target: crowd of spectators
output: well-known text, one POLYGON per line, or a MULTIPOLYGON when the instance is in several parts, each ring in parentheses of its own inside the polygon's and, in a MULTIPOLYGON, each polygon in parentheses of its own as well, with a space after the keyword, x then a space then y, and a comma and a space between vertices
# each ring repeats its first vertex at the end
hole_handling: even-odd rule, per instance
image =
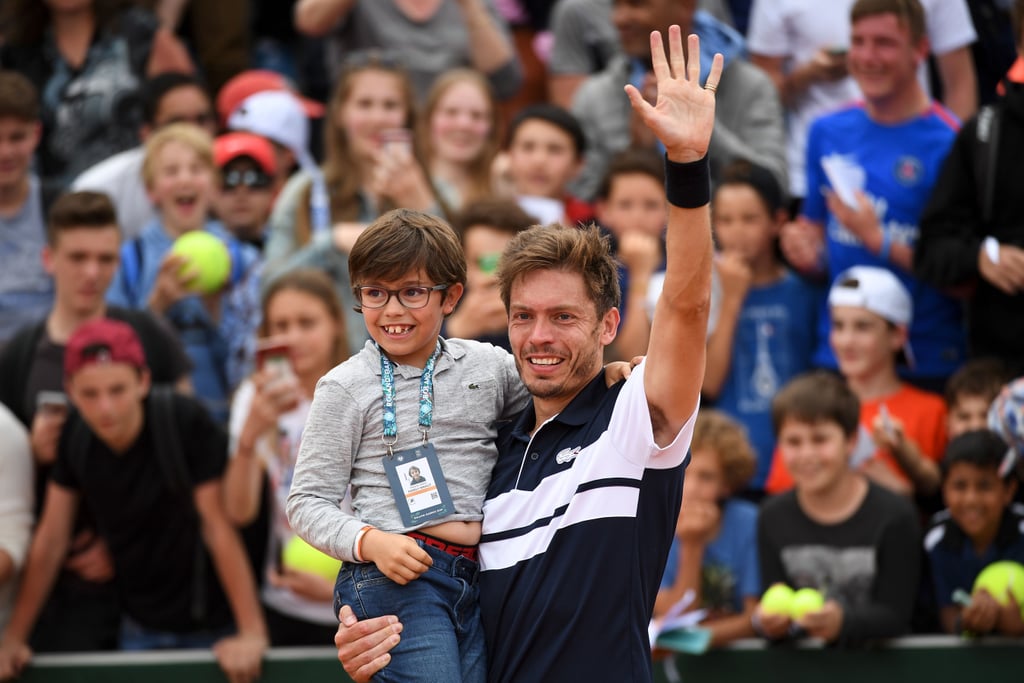
POLYGON ((649 34, 674 24, 698 34, 706 71, 715 52, 725 57, 710 148, 715 256, 706 376, 676 537, 654 615, 704 608, 713 646, 744 637, 817 637, 838 645, 915 632, 1024 633, 1024 623, 986 594, 962 600, 983 565, 1002 558, 1024 563, 1024 508, 1018 507, 1024 426, 1006 418, 1020 407, 1010 380, 1024 373, 1017 332, 1024 328, 1024 228, 1014 157, 1024 146, 1023 0, 301 0, 1 0, 0 10, 0 678, 24 664, 24 652, 214 645, 226 671, 265 645, 329 644, 337 619, 330 608, 333 583, 279 562, 292 534, 282 508, 317 379, 370 342, 350 284, 348 253, 365 226, 392 208, 416 209, 453 224, 465 249, 468 287, 441 333, 509 346, 495 271, 504 245, 532 223, 598 223, 619 259, 622 323, 605 360, 628 360, 645 351, 664 273, 664 149, 634 115, 622 86, 631 84, 654 103, 649 34), (171 386, 185 443, 197 513, 144 514, 124 476, 101 487, 80 473, 75 395, 65 374, 75 331, 104 318, 128 325, 141 341, 146 379, 128 387, 171 386), (197 544, 177 559, 182 604, 154 618, 141 588, 156 564, 143 562, 111 520, 120 510, 133 535, 161 534, 161 519, 184 514, 174 550, 197 544), (175 239, 200 230, 225 244, 231 265, 221 287, 197 294, 187 259, 172 250, 175 239), (757 605, 763 590, 776 581, 822 590, 826 603, 806 620, 778 619, 757 605), (24 569, 48 563, 55 547, 63 549, 49 585, 18 592, 24 569), (275 374, 273 348, 284 348, 287 382, 275 374), (211 600, 196 613, 185 597, 209 591, 211 600), (232 619, 251 642, 226 641, 232 619), (47 553, 32 543, 33 530, 45 530, 47 553), (245 605, 261 596, 263 620, 245 605), (224 558, 244 546, 247 564, 224 558))

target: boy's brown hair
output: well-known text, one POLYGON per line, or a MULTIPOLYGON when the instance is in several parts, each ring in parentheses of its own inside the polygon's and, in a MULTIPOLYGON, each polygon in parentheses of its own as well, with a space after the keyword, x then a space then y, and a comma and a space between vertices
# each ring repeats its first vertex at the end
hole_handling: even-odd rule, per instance
POLYGON ((498 266, 497 275, 501 297, 507 311, 510 307, 511 286, 519 277, 540 270, 562 271, 581 274, 590 300, 594 302, 599 320, 613 307, 618 307, 621 297, 617 265, 611 254, 609 240, 595 226, 575 228, 552 224, 545 226, 535 226, 515 236, 505 249, 498 266))
POLYGON ((56 247, 60 234, 67 230, 87 228, 92 229, 119 228, 115 209, 107 194, 89 191, 79 191, 61 194, 50 207, 47 224, 47 243, 51 248, 56 247))
POLYGON ((900 23, 908 28, 911 40, 916 45, 926 34, 925 12, 919 0, 857 0, 850 12, 850 20, 851 26, 863 18, 884 14, 894 14, 900 23))
POLYGON ((853 436, 858 430, 860 415, 860 403, 857 397, 842 378, 828 371, 816 370, 798 376, 785 385, 772 401, 772 418, 774 430, 777 436, 786 420, 793 420, 809 424, 824 422, 836 423, 847 437, 853 436))
POLYGON ((349 254, 350 283, 354 287, 372 281, 397 280, 409 272, 420 269, 436 284, 466 284, 466 262, 460 240, 451 227, 441 219, 425 213, 408 209, 395 209, 374 220, 360 235, 349 254))
POLYGON ((7 70, 0 70, 0 118, 11 118, 26 122, 38 122, 40 118, 40 110, 38 92, 34 85, 24 76, 18 72, 7 70))
POLYGON ((946 384, 944 396, 947 407, 951 408, 965 397, 980 397, 990 404, 996 397, 1002 388, 1011 378, 1004 363, 997 358, 976 358, 967 362, 950 377, 946 384))
POLYGON ((598 188, 596 197, 600 199, 608 199, 611 195, 615 180, 624 175, 645 175, 650 177, 661 185, 665 183, 664 164, 660 155, 651 150, 641 149, 628 149, 614 156, 610 162, 598 188))
POLYGON ((711 409, 702 409, 699 413, 695 424, 691 444, 691 451, 707 449, 714 452, 718 458, 730 493, 736 493, 744 488, 756 471, 756 456, 742 425, 722 412, 711 409))
POLYGON ((213 141, 210 135, 196 126, 188 123, 175 123, 162 128, 155 132, 145 143, 145 156, 142 168, 142 175, 144 183, 147 188, 152 187, 158 155, 165 146, 172 142, 177 142, 193 150, 197 155, 202 163, 207 166, 215 177, 220 173, 214 161, 213 152, 213 141))
POLYGON ((464 243, 466 232, 476 226, 486 226, 510 235, 515 235, 537 224, 537 220, 521 208, 518 203, 511 199, 493 198, 475 200, 465 205, 452 221, 452 225, 464 243))

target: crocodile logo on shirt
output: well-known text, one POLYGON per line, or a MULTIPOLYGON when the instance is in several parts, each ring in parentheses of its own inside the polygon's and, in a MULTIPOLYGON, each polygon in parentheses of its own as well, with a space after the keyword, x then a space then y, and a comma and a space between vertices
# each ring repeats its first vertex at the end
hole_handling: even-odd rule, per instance
POLYGON ((575 459, 581 450, 581 447, 578 446, 574 448, 566 448, 560 451, 556 456, 556 463, 561 464, 565 464, 575 459))

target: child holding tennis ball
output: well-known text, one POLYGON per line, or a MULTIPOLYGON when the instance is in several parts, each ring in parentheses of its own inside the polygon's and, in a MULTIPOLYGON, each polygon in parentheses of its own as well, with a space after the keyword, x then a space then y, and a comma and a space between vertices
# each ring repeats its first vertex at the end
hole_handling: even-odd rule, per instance
POLYGON ((217 171, 213 161, 212 142, 207 133, 189 124, 171 124, 148 138, 142 172, 149 195, 159 217, 145 227, 139 237, 122 245, 120 267, 107 294, 108 303, 128 308, 148 309, 164 317, 178 333, 193 364, 192 382, 196 394, 218 422, 227 423, 229 399, 234 388, 248 374, 259 317, 259 254, 252 246, 241 244, 208 216, 217 171), (231 263, 225 284, 218 289, 203 271, 223 263, 223 253, 202 245, 188 256, 173 251, 177 239, 199 230, 211 234, 225 245, 231 263))

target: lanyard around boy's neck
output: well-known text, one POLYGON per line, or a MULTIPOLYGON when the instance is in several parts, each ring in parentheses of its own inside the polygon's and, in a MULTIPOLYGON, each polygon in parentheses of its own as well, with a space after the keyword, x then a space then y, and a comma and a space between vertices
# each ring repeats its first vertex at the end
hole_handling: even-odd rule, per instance
MULTIPOLYGON (((383 416, 383 431, 382 440, 389 456, 393 456, 393 447, 397 440, 396 396, 393 364, 379 346, 381 364, 383 416)), ((423 444, 427 443, 429 431, 432 425, 433 393, 433 374, 436 361, 442 352, 439 340, 434 352, 428 360, 422 372, 420 380, 418 421, 423 437, 423 444)))

